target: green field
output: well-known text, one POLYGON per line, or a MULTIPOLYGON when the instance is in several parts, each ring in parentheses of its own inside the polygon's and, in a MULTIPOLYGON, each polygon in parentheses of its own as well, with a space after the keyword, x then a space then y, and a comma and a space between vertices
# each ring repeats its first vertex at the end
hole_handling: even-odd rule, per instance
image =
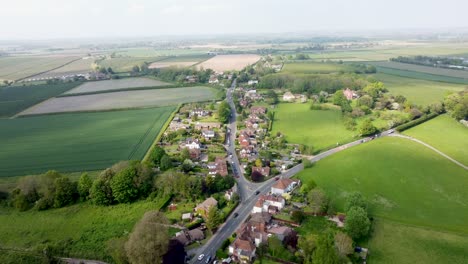
MULTIPOLYGON (((0 248, 13 248, 21 250, 41 249, 47 243, 67 246, 68 256, 80 258, 111 261, 106 249, 106 242, 111 239, 126 236, 132 229, 135 223, 142 217, 145 212, 152 210, 159 210, 165 201, 163 199, 158 202, 142 201, 130 204, 121 204, 113 206, 95 206, 88 203, 82 203, 58 209, 52 209, 45 211, 38 211, 32 210, 25 212, 20 212, 7 208, 1 208, 0 219, 1 224, 0 229, 0 248)), ((171 229, 169 233, 174 234, 177 229, 171 229)), ((0 262, 3 263, 2 254, 0 254, 0 262)))
POLYGON ((53 169, 64 172, 96 170, 105 168, 121 160, 141 159, 143 157, 171 113, 176 108, 173 106, 135 110, 106 112, 49 115, 0 120, 0 177, 41 173, 53 169))
POLYGON ((100 67, 104 67, 106 68, 110 67, 112 68, 114 72, 128 72, 132 71, 132 68, 136 65, 140 66, 146 63, 149 63, 166 59, 166 57, 117 57, 115 58, 105 59, 97 62, 97 63, 100 67))
POLYGON ((348 69, 346 65, 334 63, 319 63, 309 62, 306 62, 302 63, 289 63, 285 64, 282 70, 283 73, 287 73, 308 74, 316 74, 314 73, 325 74, 332 73, 341 71, 345 71, 348 69))
POLYGON ((168 83, 153 79, 148 78, 144 78, 138 77, 140 78, 128 78, 113 80, 106 80, 90 82, 83 83, 83 84, 65 93, 67 94, 84 93, 104 91, 117 90, 127 88, 132 88, 151 87, 171 85, 168 83))
POLYGON ((370 248, 369 263, 389 264, 398 263, 418 264, 435 263, 446 263, 461 264, 468 263, 468 256, 467 252, 468 244, 468 236, 455 234, 454 233, 437 231, 429 229, 410 226, 395 222, 382 219, 376 219, 373 224, 373 231, 372 236, 367 246, 370 248))
POLYGON ((438 75, 464 79, 468 82, 468 71, 451 69, 440 68, 418 65, 414 64, 402 63, 390 61, 386 61, 382 62, 374 62, 370 64, 385 68, 397 69, 406 71, 415 72, 425 73, 433 75, 438 75))
POLYGON ((278 105, 275 111, 275 120, 273 124, 272 133, 280 132, 284 134, 289 143, 303 144, 308 146, 312 146, 314 151, 322 150, 328 147, 335 146, 337 142, 342 143, 350 140, 354 137, 354 132, 346 130, 343 124, 341 111, 337 110, 309 110, 310 104, 301 104, 285 103, 278 105))
POLYGON ((456 91, 460 91, 464 89, 464 85, 449 83, 432 81, 421 79, 410 78, 387 74, 381 73, 373 75, 376 79, 383 82, 391 94, 396 95, 403 95, 412 103, 419 105, 428 105, 432 103, 442 101, 447 93, 456 91))
POLYGON ((386 74, 391 75, 409 78, 416 79, 431 81, 437 82, 441 82, 459 84, 468 84, 468 80, 466 79, 455 77, 441 75, 437 75, 421 72, 411 71, 407 70, 403 70, 391 68, 381 67, 377 66, 377 72, 386 74))
POLYGON ((442 115, 424 123, 405 131, 404 134, 405 134, 418 139, 436 148, 451 157, 468 166, 468 128, 447 115, 442 115))
POLYGON ((64 75, 68 75, 82 73, 86 73, 92 71, 92 65, 95 61, 92 59, 81 59, 76 61, 75 61, 57 69, 52 70, 37 76, 34 76, 33 79, 48 77, 59 77, 64 75))
POLYGON ((54 69, 79 58, 74 56, 51 56, 47 57, 26 56, 22 57, 0 57, 0 80, 17 80, 43 72, 54 69))
POLYGON ((329 193, 331 197, 335 197, 338 208, 342 208, 344 198, 348 192, 361 191, 370 202, 370 211, 375 216, 411 224, 468 234, 468 224, 466 220, 468 216, 468 172, 426 147, 406 139, 396 138, 382 138, 341 152, 319 162, 315 166, 300 173, 299 177, 305 182, 312 179, 329 193))
MULTIPOLYGON (((303 171, 297 176, 305 183, 312 179, 331 196, 339 211, 343 210, 343 206, 346 195, 354 191, 360 191, 369 200, 369 210, 379 223, 374 226, 374 232, 369 243, 371 256, 375 256, 376 263, 425 263, 411 261, 428 253, 427 249, 435 249, 429 254, 437 254, 434 258, 437 262, 429 263, 452 263, 448 261, 439 261, 444 258, 454 260, 454 263, 463 263, 466 258, 461 249, 468 243, 468 198, 468 172, 427 148, 409 140, 398 138, 382 138, 343 151, 318 162, 314 167, 303 171), (389 227, 386 222, 396 223, 389 227), (435 250, 439 245, 441 250, 435 250), (433 240, 440 237, 438 241, 433 240)), ((425 255, 421 260, 428 260, 425 255)))
POLYGON ((43 85, 16 86, 6 87, 0 87, 0 117, 7 117, 12 116, 33 105, 50 98, 56 96, 69 90, 82 83, 74 82, 76 83, 65 83, 50 85, 45 84, 43 85))

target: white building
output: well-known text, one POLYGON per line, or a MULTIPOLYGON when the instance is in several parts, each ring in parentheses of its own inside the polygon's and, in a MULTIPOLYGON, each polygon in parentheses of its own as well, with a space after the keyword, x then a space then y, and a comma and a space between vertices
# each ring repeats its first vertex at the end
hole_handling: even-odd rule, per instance
POLYGON ((257 213, 266 212, 274 214, 275 213, 283 209, 285 205, 285 200, 284 198, 280 196, 266 195, 262 195, 259 199, 255 205, 252 210, 252 213, 257 213))
POLYGON ((277 195, 283 195, 283 194, 291 192, 299 183, 298 181, 289 179, 290 178, 285 178, 277 181, 271 188, 271 193, 277 195))

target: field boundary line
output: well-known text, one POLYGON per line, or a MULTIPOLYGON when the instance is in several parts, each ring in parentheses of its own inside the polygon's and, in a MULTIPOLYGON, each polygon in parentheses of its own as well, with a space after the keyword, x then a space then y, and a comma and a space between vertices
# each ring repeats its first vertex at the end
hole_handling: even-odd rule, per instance
POLYGON ((59 66, 55 68, 51 69, 31 75, 15 80, 15 82, 17 82, 30 78, 44 74, 61 68, 70 64, 74 62, 78 61, 82 59, 81 57, 78 58, 73 60, 59 66))
POLYGON ((142 162, 148 161, 149 158, 151 153, 156 146, 157 144, 160 140, 162 136, 163 135, 170 124, 176 113, 178 113, 183 104, 179 104, 171 114, 166 121, 163 126, 162 126, 160 131, 154 140, 144 156, 142 160, 142 162))
POLYGON ((425 146, 431 149, 440 155, 446 158, 454 163, 459 166, 465 169, 466 170, 468 170, 468 167, 460 162, 449 156, 441 151, 430 145, 420 140, 409 136, 398 134, 393 134, 389 136, 404 138, 405 139, 407 139, 416 142, 425 146))

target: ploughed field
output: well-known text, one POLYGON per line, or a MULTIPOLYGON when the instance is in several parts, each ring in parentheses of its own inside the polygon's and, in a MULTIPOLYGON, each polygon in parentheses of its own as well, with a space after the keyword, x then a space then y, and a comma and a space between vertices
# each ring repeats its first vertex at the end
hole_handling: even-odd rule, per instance
POLYGON ((241 70, 247 66, 256 63, 261 57, 255 54, 240 54, 236 55, 218 55, 199 64, 199 68, 210 69, 217 71, 237 70, 241 70))
POLYGON ((77 171, 86 171, 103 169, 121 160, 141 159, 145 154, 162 128, 167 119, 174 110, 175 106, 134 110, 91 113, 75 113, 27 117, 12 119, 0 119, 0 171, 0 177, 41 173, 53 169, 64 172, 77 171))
POLYGON ((43 114, 67 112, 88 111, 98 111, 114 109, 122 109, 172 105, 189 102, 204 101, 214 99, 215 91, 213 88, 198 86, 196 87, 170 88, 166 89, 154 89, 116 92, 95 94, 63 97, 53 98, 42 103, 34 106, 20 113, 20 115, 26 115, 43 114))

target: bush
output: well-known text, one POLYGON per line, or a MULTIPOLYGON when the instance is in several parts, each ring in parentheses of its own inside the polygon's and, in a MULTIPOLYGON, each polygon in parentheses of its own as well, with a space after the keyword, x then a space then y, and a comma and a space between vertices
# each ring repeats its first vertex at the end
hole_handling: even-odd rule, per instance
POLYGON ((417 119, 406 123, 399 126, 395 128, 397 131, 401 132, 408 129, 418 125, 434 118, 439 115, 437 114, 439 113, 432 113, 428 115, 423 115, 423 116, 417 119))

